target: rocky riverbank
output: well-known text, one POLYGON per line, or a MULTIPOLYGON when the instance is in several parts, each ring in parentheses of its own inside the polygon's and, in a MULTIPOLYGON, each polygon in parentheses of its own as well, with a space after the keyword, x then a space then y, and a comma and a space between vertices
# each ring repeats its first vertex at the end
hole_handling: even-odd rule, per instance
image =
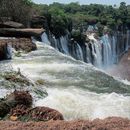
POLYGON ((96 119, 92 121, 85 120, 69 121, 63 121, 59 120, 55 121, 53 120, 46 122, 41 121, 39 122, 20 122, 4 121, 0 121, 0 130, 32 130, 130 130, 130 120, 121 118, 119 117, 110 117, 103 120, 97 119, 96 119))
POLYGON ((81 120, 65 121, 62 114, 56 110, 46 107, 38 107, 32 108, 32 96, 26 91, 17 91, 15 90, 14 92, 6 96, 6 98, 2 99, 0 103, 0 115, 1 119, 0 124, 0 130, 24 130, 22 129, 27 130, 130 130, 130 120, 126 118, 116 117, 110 117, 103 119, 96 119, 92 121, 88 120, 81 120), (7 112, 6 116, 3 117, 3 112, 7 112), (8 110, 6 106, 6 104, 8 106, 8 110), (6 107, 6 109, 3 108, 6 107))
POLYGON ((31 39, 29 38, 0 38, 0 60, 2 60, 7 59, 6 55, 7 51, 6 53, 7 45, 8 44, 13 47, 16 51, 23 50, 21 51, 29 52, 33 50, 36 50, 36 45, 32 43, 31 39))

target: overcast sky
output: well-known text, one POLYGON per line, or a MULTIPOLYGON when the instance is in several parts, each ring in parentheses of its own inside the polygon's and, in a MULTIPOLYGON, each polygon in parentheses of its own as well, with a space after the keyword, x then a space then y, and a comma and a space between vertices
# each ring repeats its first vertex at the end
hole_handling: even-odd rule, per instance
POLYGON ((124 1, 122 2, 126 2, 127 6, 129 4, 130 6, 130 0, 32 0, 36 3, 49 4, 54 2, 65 3, 75 2, 79 2, 81 4, 88 4, 93 3, 102 4, 115 5, 113 4, 119 5, 120 3, 120 2, 124 1))

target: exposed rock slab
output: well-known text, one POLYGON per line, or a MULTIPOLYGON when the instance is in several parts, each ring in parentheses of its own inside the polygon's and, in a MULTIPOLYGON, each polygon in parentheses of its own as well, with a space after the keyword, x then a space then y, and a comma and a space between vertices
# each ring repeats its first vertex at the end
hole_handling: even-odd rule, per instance
POLYGON ((21 37, 19 38, 23 37, 26 38, 34 36, 39 37, 41 36, 41 34, 46 30, 42 29, 35 29, 29 28, 23 29, 9 28, 1 28, 0 31, 0 36, 5 37, 21 37))
POLYGON ((21 129, 28 130, 130 130, 130 120, 121 118, 119 117, 110 117, 103 120, 97 119, 96 119, 93 121, 82 120, 72 121, 58 121, 60 120, 54 121, 53 120, 46 122, 25 122, 27 123, 19 122, 3 121, 0 122, 0 130, 23 130, 21 129))
POLYGON ((25 26, 22 24, 17 22, 11 21, 7 21, 3 22, 0 22, 0 28, 23 28, 25 26))

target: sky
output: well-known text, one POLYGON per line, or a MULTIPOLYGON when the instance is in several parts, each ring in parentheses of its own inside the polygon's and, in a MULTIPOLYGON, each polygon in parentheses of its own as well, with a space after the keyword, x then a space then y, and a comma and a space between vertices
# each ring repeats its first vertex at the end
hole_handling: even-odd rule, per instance
POLYGON ((79 2, 81 4, 88 4, 92 3, 101 4, 114 5, 114 4, 119 5, 121 1, 122 2, 126 2, 127 5, 130 5, 130 0, 31 0, 35 2, 35 3, 50 4, 54 2, 65 3, 75 2, 79 2))

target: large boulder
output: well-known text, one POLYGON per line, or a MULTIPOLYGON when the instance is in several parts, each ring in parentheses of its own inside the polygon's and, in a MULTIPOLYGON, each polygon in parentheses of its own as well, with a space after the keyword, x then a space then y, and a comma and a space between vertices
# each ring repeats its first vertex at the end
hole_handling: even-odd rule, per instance
POLYGON ((32 96, 26 91, 14 91, 14 92, 8 95, 7 96, 7 97, 1 100, 0 105, 0 117, 3 117, 7 115, 10 111, 10 110, 18 105, 22 105, 20 104, 27 106, 28 107, 32 106, 32 96))
POLYGON ((23 121, 42 121, 57 120, 62 120, 64 119, 62 114, 56 110, 48 107, 41 107, 29 108, 25 105, 17 105, 16 107, 11 109, 9 116, 9 119, 14 120, 12 119, 23 121), (12 118, 13 117, 15 118, 12 118))

